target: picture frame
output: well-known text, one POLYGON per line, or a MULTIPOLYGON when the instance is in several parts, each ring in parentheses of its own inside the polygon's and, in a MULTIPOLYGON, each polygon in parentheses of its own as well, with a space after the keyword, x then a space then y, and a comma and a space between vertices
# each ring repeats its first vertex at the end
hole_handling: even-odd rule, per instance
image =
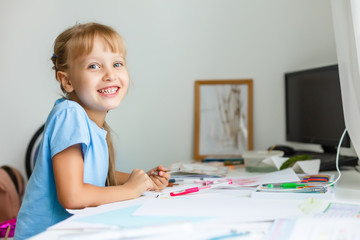
POLYGON ((236 79, 232 80, 199 80, 195 81, 195 136, 194 159, 199 160, 206 158, 234 158, 241 157, 245 150, 253 150, 253 121, 252 117, 253 113, 253 83, 252 79, 236 79))

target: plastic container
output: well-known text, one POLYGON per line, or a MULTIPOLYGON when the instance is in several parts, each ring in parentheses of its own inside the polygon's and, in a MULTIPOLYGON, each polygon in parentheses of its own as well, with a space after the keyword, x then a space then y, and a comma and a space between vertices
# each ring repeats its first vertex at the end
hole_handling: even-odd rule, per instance
POLYGON ((255 151, 248 151, 244 152, 243 157, 245 161, 246 171, 251 172, 268 172, 277 171, 278 169, 274 166, 272 166, 263 162, 262 161, 267 158, 271 157, 276 156, 280 157, 284 155, 283 151, 276 150, 272 151, 261 150, 257 150, 255 151))

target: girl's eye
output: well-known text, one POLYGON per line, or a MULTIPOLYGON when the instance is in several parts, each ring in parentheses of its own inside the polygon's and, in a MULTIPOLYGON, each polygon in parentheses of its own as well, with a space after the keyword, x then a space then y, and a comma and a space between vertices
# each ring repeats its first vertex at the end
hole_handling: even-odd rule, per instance
POLYGON ((115 63, 114 66, 115 68, 119 68, 123 66, 123 64, 119 62, 120 63, 115 63))
POLYGON ((96 64, 91 64, 91 66, 90 64, 88 68, 91 69, 97 69, 100 67, 96 64))

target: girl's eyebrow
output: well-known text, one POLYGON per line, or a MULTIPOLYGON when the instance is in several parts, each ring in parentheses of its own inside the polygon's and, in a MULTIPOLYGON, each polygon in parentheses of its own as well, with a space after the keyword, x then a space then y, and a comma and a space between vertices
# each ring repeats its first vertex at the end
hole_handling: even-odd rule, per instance
POLYGON ((82 62, 81 60, 81 64, 86 65, 94 62, 98 62, 99 61, 94 58, 85 58, 85 60, 84 58, 82 62))
MULTIPOLYGON (((102 61, 100 60, 104 57, 103 56, 95 55, 96 56, 92 55, 92 57, 89 53, 89 55, 86 55, 82 57, 81 62, 85 64, 86 63, 88 63, 94 61, 102 61)), ((121 53, 117 54, 111 59, 113 60, 117 60, 121 59, 121 60, 125 61, 125 58, 123 54, 121 53)))
POLYGON ((121 54, 115 57, 118 58, 125 59, 125 57, 121 54))

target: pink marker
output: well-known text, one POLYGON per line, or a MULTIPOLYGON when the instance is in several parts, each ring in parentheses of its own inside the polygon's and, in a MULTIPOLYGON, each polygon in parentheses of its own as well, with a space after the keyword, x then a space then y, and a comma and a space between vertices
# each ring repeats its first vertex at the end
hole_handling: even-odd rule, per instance
POLYGON ((207 185, 202 187, 195 187, 182 190, 173 192, 170 193, 170 196, 175 197, 173 196, 178 196, 192 193, 197 192, 201 190, 204 190, 214 188, 225 185, 232 184, 232 180, 229 180, 229 181, 217 183, 211 185, 207 185))

